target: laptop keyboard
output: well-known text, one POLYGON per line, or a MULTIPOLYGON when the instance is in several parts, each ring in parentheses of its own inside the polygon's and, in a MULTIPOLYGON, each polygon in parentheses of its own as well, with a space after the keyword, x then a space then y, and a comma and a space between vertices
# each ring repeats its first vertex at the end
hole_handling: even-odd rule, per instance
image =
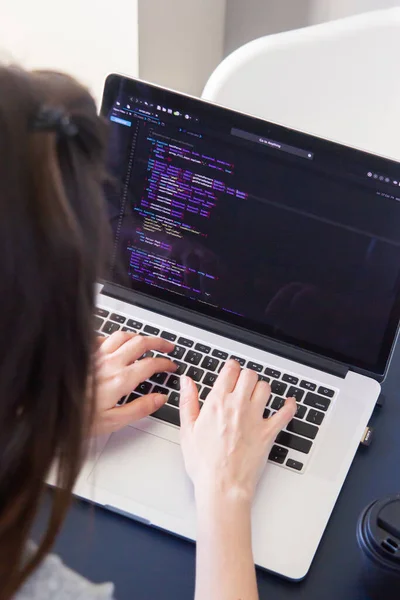
MULTIPOLYGON (((168 397, 167 403, 151 416, 176 426, 180 427, 179 408, 180 375, 186 374, 195 381, 199 392, 200 407, 202 407, 226 361, 230 359, 237 360, 240 365, 258 373, 259 380, 267 381, 271 387, 271 394, 264 411, 264 418, 268 418, 282 407, 287 397, 295 397, 297 404, 297 413, 285 429, 279 433, 269 455, 269 461, 276 463, 296 472, 303 472, 306 465, 315 440, 324 423, 331 404, 337 394, 336 390, 325 386, 319 382, 306 380, 295 374, 284 372, 264 363, 256 362, 245 357, 233 355, 226 351, 157 327, 99 307, 95 310, 95 328, 99 335, 110 335, 118 330, 134 332, 142 335, 159 336, 176 344, 174 350, 168 355, 178 366, 176 373, 158 373, 139 385, 132 393, 119 401, 118 405, 126 404, 147 393, 161 393, 168 397)), ((142 358, 149 356, 165 356, 158 353, 148 352, 142 358)))

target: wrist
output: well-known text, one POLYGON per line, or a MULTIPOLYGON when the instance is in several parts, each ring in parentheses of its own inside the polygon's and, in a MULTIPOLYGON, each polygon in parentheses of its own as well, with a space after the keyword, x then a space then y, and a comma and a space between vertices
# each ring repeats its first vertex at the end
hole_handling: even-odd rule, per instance
POLYGON ((197 510, 204 510, 208 513, 213 512, 230 512, 234 511, 247 512, 250 514, 253 495, 250 491, 235 485, 223 486, 217 484, 213 486, 202 485, 195 487, 195 498, 197 510))
POLYGON ((223 547, 226 552, 226 544, 230 545, 235 540, 240 540, 240 544, 242 549, 246 547, 251 548, 251 496, 236 488, 232 488, 227 492, 223 492, 214 490, 208 491, 202 490, 196 492, 196 506, 197 536, 198 544, 211 543, 215 546, 223 547))

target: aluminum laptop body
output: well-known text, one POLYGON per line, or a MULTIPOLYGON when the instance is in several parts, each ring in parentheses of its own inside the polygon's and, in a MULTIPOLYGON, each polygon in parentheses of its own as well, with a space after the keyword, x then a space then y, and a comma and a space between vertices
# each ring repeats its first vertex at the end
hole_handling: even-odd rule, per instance
MULTIPOLYGON (((254 561, 258 566, 295 581, 306 576, 377 399, 396 338, 400 309, 400 167, 396 162, 293 130, 149 84, 113 74, 105 83, 102 114, 110 123, 109 166, 115 182, 106 191, 114 243, 110 276, 99 288, 96 328, 105 335, 122 328, 175 340, 179 367, 195 378, 203 403, 222 364, 232 356, 270 381, 273 391, 265 416, 273 413, 290 392, 299 401, 295 422, 278 436, 257 490, 252 512, 254 561)), ((191 540, 197 540, 193 488, 185 473, 179 443, 179 383, 164 376, 144 384, 134 395, 161 388, 169 394, 168 405, 157 414, 95 442, 76 485, 75 494, 124 515, 191 540)))

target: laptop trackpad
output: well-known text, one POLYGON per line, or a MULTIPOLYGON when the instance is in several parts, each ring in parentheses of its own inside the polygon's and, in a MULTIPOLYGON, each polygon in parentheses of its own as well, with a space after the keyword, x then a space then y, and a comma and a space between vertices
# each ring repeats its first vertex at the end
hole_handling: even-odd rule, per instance
POLYGON ((154 435, 128 426, 120 432, 112 434, 89 477, 89 482, 97 488, 102 488, 117 495, 122 495, 146 506, 154 508, 162 512, 166 512, 176 517, 182 517, 193 503, 193 495, 192 486, 185 472, 180 446, 177 444, 154 435))

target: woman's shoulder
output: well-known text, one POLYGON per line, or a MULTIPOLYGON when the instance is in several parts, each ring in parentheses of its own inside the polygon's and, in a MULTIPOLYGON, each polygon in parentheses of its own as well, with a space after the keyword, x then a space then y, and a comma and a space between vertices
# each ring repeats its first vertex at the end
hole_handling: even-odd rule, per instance
POLYGON ((113 584, 109 583, 98 585, 91 582, 67 567, 58 556, 49 554, 22 587, 15 596, 15 600, 112 600, 114 588, 113 584))

